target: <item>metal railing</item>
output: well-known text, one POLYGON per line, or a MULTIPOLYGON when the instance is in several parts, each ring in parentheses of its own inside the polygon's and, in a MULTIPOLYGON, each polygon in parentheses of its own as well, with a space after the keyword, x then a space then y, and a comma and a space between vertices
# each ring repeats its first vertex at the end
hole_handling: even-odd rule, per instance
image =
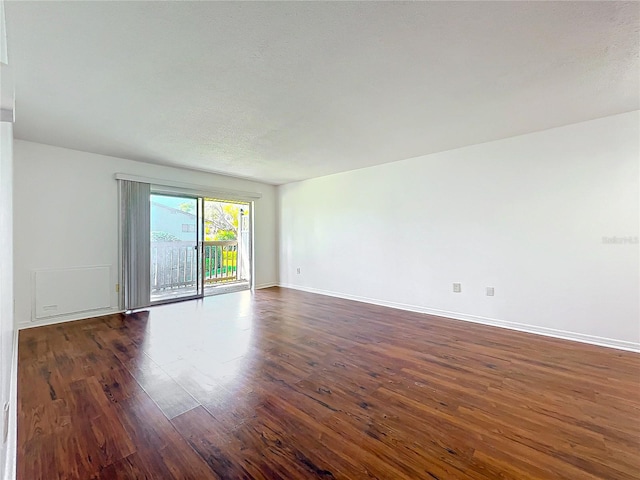
MULTIPOLYGON (((170 242, 151 242, 151 293, 174 289, 190 287, 195 287, 198 280, 198 263, 197 249, 192 242, 174 241, 170 242)), ((204 277, 205 286, 238 281, 238 240, 231 241, 210 241, 201 243, 201 266, 204 277)))

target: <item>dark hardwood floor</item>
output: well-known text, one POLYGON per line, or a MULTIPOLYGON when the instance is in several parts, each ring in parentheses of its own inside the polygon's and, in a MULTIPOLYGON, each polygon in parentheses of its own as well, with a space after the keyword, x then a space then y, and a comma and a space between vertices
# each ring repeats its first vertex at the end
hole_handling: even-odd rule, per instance
POLYGON ((19 341, 18 479, 255 479, 360 478, 401 479, 640 479, 640 355, 284 289, 272 288, 153 308, 150 312, 110 316, 20 331, 19 341))

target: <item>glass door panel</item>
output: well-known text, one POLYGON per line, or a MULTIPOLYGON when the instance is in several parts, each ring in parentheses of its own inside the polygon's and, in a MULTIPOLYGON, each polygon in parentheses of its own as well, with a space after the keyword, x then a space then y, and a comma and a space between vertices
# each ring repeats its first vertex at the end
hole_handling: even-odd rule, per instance
POLYGON ((249 220, 249 203, 218 199, 206 198, 203 203, 204 237, 202 252, 203 258, 203 270, 204 294, 209 295, 234 290, 250 288, 251 270, 251 238, 249 220))
POLYGON ((188 298, 195 298, 202 295, 202 283, 200 279, 201 264, 199 246, 202 230, 201 200, 199 198, 153 194, 150 198, 151 248, 151 270, 150 274, 151 298, 152 303, 165 302, 188 298))

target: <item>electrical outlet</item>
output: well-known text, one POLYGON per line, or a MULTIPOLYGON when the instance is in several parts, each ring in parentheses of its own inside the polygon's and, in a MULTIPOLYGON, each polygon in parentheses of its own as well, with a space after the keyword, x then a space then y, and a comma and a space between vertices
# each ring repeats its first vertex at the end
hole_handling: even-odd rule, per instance
POLYGON ((494 296, 495 294, 495 292, 494 287, 486 287, 486 295, 489 296, 494 296))
POLYGON ((453 292, 456 293, 461 293, 461 283, 453 283, 453 292))
POLYGON ((297 267, 297 274, 301 274, 301 268, 299 267, 297 267))

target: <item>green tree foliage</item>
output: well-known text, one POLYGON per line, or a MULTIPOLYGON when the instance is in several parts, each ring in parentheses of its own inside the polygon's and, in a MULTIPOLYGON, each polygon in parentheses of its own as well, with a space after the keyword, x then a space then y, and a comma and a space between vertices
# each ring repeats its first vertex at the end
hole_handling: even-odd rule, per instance
POLYGON ((237 238, 236 232, 235 232, 228 230, 219 230, 215 235, 215 240, 217 241, 236 240, 237 238))
POLYGON ((205 241, 237 240, 239 219, 241 206, 237 204, 226 203, 213 201, 205 201, 204 209, 205 225, 205 241))
POLYGON ((188 213, 194 213, 195 207, 195 203, 193 201, 189 202, 182 203, 177 207, 182 211, 188 213))

